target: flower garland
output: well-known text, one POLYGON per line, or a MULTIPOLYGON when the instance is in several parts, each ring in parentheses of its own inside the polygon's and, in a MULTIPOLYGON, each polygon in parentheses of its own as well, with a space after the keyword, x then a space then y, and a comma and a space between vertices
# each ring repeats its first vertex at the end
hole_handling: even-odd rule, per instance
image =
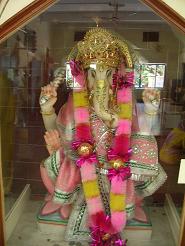
POLYGON ((75 140, 72 144, 72 147, 79 153, 79 158, 76 162, 80 169, 84 194, 86 199, 89 218, 89 226, 91 230, 92 244, 93 246, 104 245, 110 241, 116 243, 113 245, 126 245, 126 243, 121 240, 119 236, 115 236, 123 229, 126 224, 126 194, 127 180, 130 176, 130 168, 124 164, 129 161, 131 125, 132 113, 132 92, 130 87, 133 83, 133 71, 127 70, 125 78, 117 72, 116 77, 113 78, 113 87, 117 92, 117 102, 120 110, 118 114, 119 118, 118 124, 112 146, 108 152, 107 157, 112 167, 108 171, 108 177, 111 183, 110 196, 110 204, 111 216, 109 217, 105 214, 97 179, 96 168, 98 161, 94 152, 93 143, 93 137, 91 133, 90 124, 89 105, 87 92, 85 84, 85 79, 84 72, 79 70, 79 65, 77 62, 71 61, 71 70, 75 80, 81 85, 81 88, 73 90, 74 113, 75 125, 76 129, 75 134, 75 140))

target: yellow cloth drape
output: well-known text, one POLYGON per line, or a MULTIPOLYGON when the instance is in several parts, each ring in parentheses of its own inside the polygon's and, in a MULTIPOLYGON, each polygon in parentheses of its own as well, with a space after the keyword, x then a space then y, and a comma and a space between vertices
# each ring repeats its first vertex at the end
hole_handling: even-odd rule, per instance
POLYGON ((160 160, 166 163, 166 164, 173 165, 179 164, 181 159, 182 159, 182 155, 185 149, 185 131, 179 128, 174 128, 167 137, 160 151, 160 160))
POLYGON ((10 191, 13 177, 13 145, 14 131, 15 109, 15 98, 13 94, 13 90, 11 84, 11 83, 7 78, 5 74, 1 73, 0 74, 0 119, 1 141, 1 147, 2 165, 3 179, 4 191, 6 195, 9 191, 10 191))

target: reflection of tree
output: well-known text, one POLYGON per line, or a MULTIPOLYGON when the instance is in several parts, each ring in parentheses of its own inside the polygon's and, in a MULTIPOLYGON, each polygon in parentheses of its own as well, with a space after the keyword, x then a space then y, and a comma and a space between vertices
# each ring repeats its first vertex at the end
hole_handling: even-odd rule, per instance
POLYGON ((142 86, 148 86, 148 77, 143 76, 142 79, 142 86))
POLYGON ((159 63, 154 64, 148 63, 146 63, 141 65, 140 74, 140 87, 146 87, 148 86, 152 87, 159 86, 160 88, 162 84, 163 87, 164 80, 165 68, 165 64, 159 63), (156 84, 157 82, 157 85, 156 84))
POLYGON ((157 68, 157 76, 164 76, 164 66, 158 65, 157 68))
POLYGON ((147 75, 152 74, 150 75, 155 75, 156 70, 156 66, 154 65, 146 65, 144 66, 143 67, 143 71, 144 75, 147 75))

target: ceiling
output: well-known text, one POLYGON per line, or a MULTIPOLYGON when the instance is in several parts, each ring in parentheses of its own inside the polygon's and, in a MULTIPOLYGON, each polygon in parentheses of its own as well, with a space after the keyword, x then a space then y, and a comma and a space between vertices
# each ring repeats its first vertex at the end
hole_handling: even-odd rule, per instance
POLYGON ((158 16, 149 8, 138 0, 59 0, 55 5, 50 8, 40 16, 41 21, 46 21, 58 23, 91 23, 97 21, 101 23, 123 23, 148 23, 161 24, 165 22, 158 16))
POLYGON ((120 11, 145 11, 149 12, 151 11, 148 7, 137 0, 61 0, 48 10, 49 12, 56 11, 62 12, 69 11, 79 11, 83 12, 86 11, 90 12, 95 11, 101 12, 102 11, 112 11, 113 7, 113 6, 118 5, 120 11))

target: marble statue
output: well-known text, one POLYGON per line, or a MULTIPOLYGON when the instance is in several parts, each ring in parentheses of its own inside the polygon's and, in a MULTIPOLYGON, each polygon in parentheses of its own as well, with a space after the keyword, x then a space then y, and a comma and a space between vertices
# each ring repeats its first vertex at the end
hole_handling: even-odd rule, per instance
POLYGON ((143 102, 143 103, 139 105, 140 107, 137 112, 138 112, 138 121, 140 132, 147 135, 152 135, 156 136, 160 135, 161 131, 161 121, 160 102, 160 90, 159 90, 155 88, 145 88, 142 94, 143 102), (142 105, 142 109, 141 107, 142 105))
POLYGON ((133 218, 146 222, 146 217, 142 207, 143 198, 152 194, 164 183, 167 176, 158 162, 158 151, 155 138, 151 135, 142 135, 139 131, 132 95, 132 90, 134 83, 134 67, 137 59, 127 43, 105 29, 97 27, 88 31, 83 40, 76 45, 71 52, 68 59, 73 80, 77 84, 69 95, 68 100, 57 116, 54 109, 54 105, 57 100, 57 87, 51 83, 43 87, 41 93, 41 111, 46 130, 45 139, 49 155, 41 164, 41 175, 48 192, 45 205, 42 209, 42 215, 47 215, 58 211, 62 219, 67 219, 67 224, 65 234, 66 241, 86 241, 94 245, 126 245, 126 241, 122 236, 127 221, 133 218), (46 100, 43 103, 43 96, 46 100))

